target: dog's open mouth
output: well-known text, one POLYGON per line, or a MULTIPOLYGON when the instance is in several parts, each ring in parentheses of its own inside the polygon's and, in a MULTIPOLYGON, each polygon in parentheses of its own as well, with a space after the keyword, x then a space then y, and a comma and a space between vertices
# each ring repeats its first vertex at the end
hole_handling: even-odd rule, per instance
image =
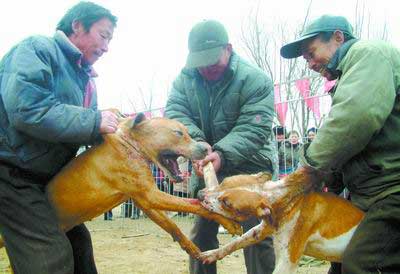
POLYGON ((181 155, 179 155, 172 151, 164 151, 160 153, 159 157, 159 161, 162 166, 169 172, 173 179, 177 181, 177 182, 181 182, 184 180, 183 179, 180 175, 179 164, 178 166, 177 158, 181 155))

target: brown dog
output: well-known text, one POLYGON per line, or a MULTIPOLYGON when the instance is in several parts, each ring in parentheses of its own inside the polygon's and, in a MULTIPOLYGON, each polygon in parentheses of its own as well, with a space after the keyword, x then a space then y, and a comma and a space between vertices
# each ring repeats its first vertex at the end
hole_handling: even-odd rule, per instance
POLYGON ((56 210, 61 228, 66 231, 111 209, 131 197, 136 205, 141 208, 146 215, 171 235, 190 256, 199 257, 200 251, 180 230, 172 220, 167 217, 163 210, 171 211, 190 212, 220 222, 231 234, 241 234, 241 229, 240 225, 220 215, 207 211, 199 203, 195 203, 190 199, 182 199, 159 191, 155 184, 149 165, 150 161, 154 162, 167 174, 177 181, 181 181, 176 160, 179 156, 194 159, 200 159, 204 157, 207 151, 205 147, 190 138, 185 127, 177 121, 160 118, 145 120, 143 115, 139 115, 134 119, 126 119, 121 122, 116 133, 104 135, 103 143, 86 151, 74 159, 53 178, 46 188, 49 199, 56 210))
POLYGON ((297 172, 281 180, 275 182, 271 181, 269 176, 261 173, 256 175, 240 175, 227 178, 218 186, 213 186, 203 190, 199 193, 199 197, 202 201, 203 206, 212 212, 220 214, 237 221, 242 221, 252 216, 256 216, 262 220, 260 224, 221 248, 204 252, 200 256, 204 263, 210 263, 220 259, 236 250, 258 242, 272 235, 274 240, 274 247, 276 262, 274 273, 278 274, 296 273, 298 262, 303 254, 335 262, 340 262, 344 251, 350 239, 358 225, 363 218, 364 213, 349 202, 333 194, 314 191, 315 187, 305 172, 297 172))

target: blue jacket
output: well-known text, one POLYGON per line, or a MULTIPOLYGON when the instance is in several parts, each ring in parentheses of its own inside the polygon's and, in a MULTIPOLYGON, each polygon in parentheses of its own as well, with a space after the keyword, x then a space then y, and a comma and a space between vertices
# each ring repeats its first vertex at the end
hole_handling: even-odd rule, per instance
POLYGON ((53 38, 38 36, 27 38, 11 49, 3 58, 0 63, 0 161, 8 163, 41 175, 55 175, 75 154, 80 145, 91 144, 100 138, 99 130, 101 115, 97 108, 97 97, 94 93, 89 108, 83 108, 86 84, 89 80, 89 72, 91 68, 80 66, 81 53, 69 40, 63 32, 58 31, 53 38))

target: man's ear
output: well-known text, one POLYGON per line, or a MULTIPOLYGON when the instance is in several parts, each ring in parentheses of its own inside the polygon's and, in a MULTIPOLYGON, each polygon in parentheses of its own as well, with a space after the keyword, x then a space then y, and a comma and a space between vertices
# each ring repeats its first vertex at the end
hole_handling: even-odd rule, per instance
POLYGON ((76 20, 75 19, 72 23, 72 29, 74 34, 77 34, 85 32, 85 31, 84 27, 80 21, 76 20))
POLYGON ((340 44, 343 44, 344 42, 344 33, 342 31, 336 30, 333 35, 336 42, 340 44))

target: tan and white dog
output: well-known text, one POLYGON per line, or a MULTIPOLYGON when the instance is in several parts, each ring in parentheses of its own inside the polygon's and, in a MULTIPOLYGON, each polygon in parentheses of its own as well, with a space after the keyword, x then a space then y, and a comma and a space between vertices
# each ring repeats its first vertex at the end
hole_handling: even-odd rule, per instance
POLYGON ((256 216, 262 220, 260 224, 221 248, 204 252, 200 256, 204 263, 210 263, 220 259, 236 250, 258 242, 269 236, 273 235, 274 248, 276 259, 274 274, 296 273, 298 262, 303 254, 317 258, 334 262, 340 262, 344 251, 355 230, 365 214, 349 202, 333 194, 315 191, 315 186, 306 172, 295 172, 295 173, 278 181, 270 181, 270 174, 242 175, 234 176, 227 178, 219 185, 209 185, 199 193, 199 197, 204 207, 213 212, 237 221, 242 221, 252 216, 256 216))

